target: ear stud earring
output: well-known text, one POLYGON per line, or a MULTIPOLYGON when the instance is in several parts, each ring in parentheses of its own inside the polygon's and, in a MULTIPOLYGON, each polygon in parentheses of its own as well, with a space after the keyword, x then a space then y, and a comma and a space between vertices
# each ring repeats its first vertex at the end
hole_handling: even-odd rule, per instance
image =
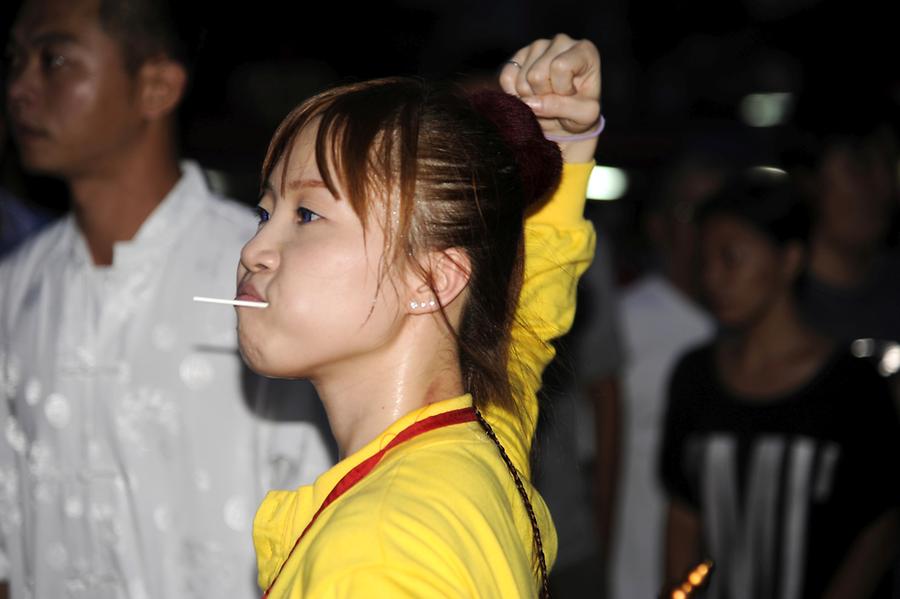
POLYGON ((409 303, 410 308, 414 310, 421 308, 423 309, 428 308, 432 308, 437 305, 435 299, 431 299, 426 302, 426 301, 419 302, 414 300, 409 303))

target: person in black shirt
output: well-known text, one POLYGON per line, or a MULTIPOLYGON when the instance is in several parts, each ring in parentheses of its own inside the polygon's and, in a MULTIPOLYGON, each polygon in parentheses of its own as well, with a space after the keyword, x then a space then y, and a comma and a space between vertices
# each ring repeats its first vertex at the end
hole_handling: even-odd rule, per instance
POLYGON ((804 270, 810 217, 785 174, 769 169, 755 169, 742 174, 699 211, 704 292, 721 329, 716 341, 686 354, 675 369, 671 382, 660 469, 669 500, 666 546, 666 579, 672 581, 705 556, 717 563, 705 597, 737 599, 890 596, 888 570, 897 549, 900 496, 900 426, 888 387, 869 363, 852 357, 846 347, 820 336, 801 319, 793 290, 804 270))

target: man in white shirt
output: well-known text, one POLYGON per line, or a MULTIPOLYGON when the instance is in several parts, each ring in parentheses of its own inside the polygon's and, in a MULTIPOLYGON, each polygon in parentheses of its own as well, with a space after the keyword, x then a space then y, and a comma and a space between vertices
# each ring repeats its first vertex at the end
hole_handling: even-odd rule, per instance
POLYGON ((669 379, 679 357, 689 348, 706 340, 714 333, 714 323, 698 303, 698 270, 693 210, 717 189, 724 176, 723 165, 701 153, 695 157, 689 154, 672 168, 657 204, 651 208, 646 224, 659 264, 658 272, 650 272, 623 291, 619 306, 626 358, 624 371, 621 461, 611 563, 611 598, 657 597, 662 589, 666 500, 658 476, 658 464, 669 379))
POLYGON ((12 30, 7 99, 13 134, 26 168, 65 179, 72 195, 72 212, 0 262, 0 580, 0 597, 89 597, 94 598, 257 597, 250 527, 252 517, 265 489, 310 483, 331 461, 325 441, 311 421, 320 413, 310 387, 282 383, 278 394, 245 371, 238 356, 233 309, 191 303, 192 294, 233 297, 235 268, 241 245, 255 232, 255 220, 249 210, 211 194, 197 166, 177 161, 174 120, 189 75, 164 1, 124 2, 101 0, 27 0, 12 30), (285 410, 291 410, 294 422, 282 422, 285 410))

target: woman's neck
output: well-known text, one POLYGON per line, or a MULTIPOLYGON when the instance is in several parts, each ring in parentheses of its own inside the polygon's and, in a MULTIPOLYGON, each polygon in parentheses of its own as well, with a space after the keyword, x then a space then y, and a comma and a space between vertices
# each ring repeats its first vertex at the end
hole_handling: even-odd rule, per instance
POLYGON ((440 319, 440 315, 408 316, 408 323, 390 343, 378 350, 325 367, 315 374, 312 380, 323 403, 342 458, 353 454, 406 414, 435 402, 459 396, 465 392, 454 339, 445 333, 443 322, 428 322, 440 319))

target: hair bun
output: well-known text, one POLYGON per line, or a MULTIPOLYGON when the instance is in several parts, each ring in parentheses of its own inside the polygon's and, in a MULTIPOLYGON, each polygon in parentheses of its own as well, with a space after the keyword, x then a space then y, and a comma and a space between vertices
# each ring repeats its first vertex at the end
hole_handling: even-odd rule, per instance
POLYGON ((540 126, 532 110, 518 98, 504 92, 487 90, 471 93, 468 97, 475 110, 493 124, 514 156, 517 165, 525 196, 526 209, 542 198, 558 184, 562 169, 562 156, 557 144, 546 139, 540 126))

